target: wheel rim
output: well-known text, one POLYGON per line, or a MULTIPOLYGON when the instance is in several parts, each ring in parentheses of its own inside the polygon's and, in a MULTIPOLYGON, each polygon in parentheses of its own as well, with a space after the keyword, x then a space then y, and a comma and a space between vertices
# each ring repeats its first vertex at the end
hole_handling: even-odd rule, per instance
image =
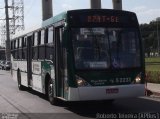
POLYGON ((48 90, 48 94, 49 98, 52 98, 53 94, 53 85, 51 81, 49 81, 48 90))

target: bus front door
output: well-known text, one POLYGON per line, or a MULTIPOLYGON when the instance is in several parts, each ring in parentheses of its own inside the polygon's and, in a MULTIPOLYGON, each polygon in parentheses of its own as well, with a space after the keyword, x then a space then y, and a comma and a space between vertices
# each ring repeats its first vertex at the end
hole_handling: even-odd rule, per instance
POLYGON ((28 82, 28 86, 31 86, 32 74, 32 37, 33 39, 32 35, 28 36, 27 37, 27 76, 28 82))
POLYGON ((56 51, 55 55, 56 59, 55 58, 56 63, 55 61, 56 71, 56 81, 55 79, 56 87, 56 96, 59 97, 63 97, 64 99, 64 81, 66 80, 67 76, 67 67, 66 69, 67 65, 67 55, 66 50, 67 49, 63 48, 62 41, 63 37, 62 39, 63 35, 63 27, 58 27, 60 28, 55 28, 55 46, 56 44, 55 53, 56 51))

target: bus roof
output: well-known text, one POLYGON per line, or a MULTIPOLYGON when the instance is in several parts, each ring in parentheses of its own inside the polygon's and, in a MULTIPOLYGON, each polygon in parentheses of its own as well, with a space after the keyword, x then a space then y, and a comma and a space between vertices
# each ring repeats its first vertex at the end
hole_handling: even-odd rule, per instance
POLYGON ((88 12, 93 11, 104 11, 107 12, 105 11, 112 12, 123 13, 121 12, 126 13, 135 13, 133 12, 124 10, 120 10, 110 9, 78 9, 74 10, 69 10, 65 12, 79 12, 77 11, 81 12, 85 12, 90 11, 88 12))
POLYGON ((21 32, 19 32, 14 35, 13 35, 11 39, 13 39, 17 38, 21 36, 24 36, 29 33, 33 33, 32 32, 41 28, 41 25, 35 25, 37 26, 33 26, 21 32))
POLYGON ((42 27, 45 27, 57 22, 66 18, 66 16, 67 12, 63 12, 59 14, 46 20, 42 22, 42 27))
POLYGON ((25 36, 25 35, 33 32, 34 31, 44 28, 57 22, 64 19, 66 17, 66 13, 68 12, 63 12, 59 14, 44 21, 43 20, 41 25, 34 26, 28 29, 18 33, 13 36, 12 39, 13 39, 17 38, 21 36, 25 36))
POLYGON ((12 39, 18 38, 18 37, 27 35, 28 34, 33 32, 34 31, 42 29, 59 21, 66 19, 67 15, 67 14, 76 12, 77 13, 84 13, 92 11, 92 12, 96 11, 94 12, 103 11, 101 12, 105 11, 106 13, 106 11, 115 13, 120 14, 124 13, 125 15, 125 13, 130 14, 135 14, 135 13, 128 11, 121 10, 105 9, 79 9, 77 10, 71 10, 63 12, 59 14, 44 21, 42 21, 42 24, 38 26, 35 26, 24 31, 17 34, 12 37, 12 39))

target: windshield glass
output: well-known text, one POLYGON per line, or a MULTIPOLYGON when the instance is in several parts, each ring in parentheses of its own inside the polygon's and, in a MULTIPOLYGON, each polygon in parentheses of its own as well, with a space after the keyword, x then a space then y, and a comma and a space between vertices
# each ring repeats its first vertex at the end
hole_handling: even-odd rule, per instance
POLYGON ((111 67, 114 68, 126 68, 139 67, 140 65, 140 51, 138 35, 136 30, 135 29, 119 28, 113 29, 115 28, 72 28, 72 37, 74 53, 75 61, 75 65, 76 69, 106 69, 111 67))

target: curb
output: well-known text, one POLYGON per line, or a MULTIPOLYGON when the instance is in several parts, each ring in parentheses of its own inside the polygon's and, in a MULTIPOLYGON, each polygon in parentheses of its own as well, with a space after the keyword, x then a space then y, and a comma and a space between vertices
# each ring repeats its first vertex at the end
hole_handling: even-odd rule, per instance
POLYGON ((147 96, 152 96, 152 95, 160 97, 160 92, 150 91, 152 90, 146 89, 145 94, 147 96))

